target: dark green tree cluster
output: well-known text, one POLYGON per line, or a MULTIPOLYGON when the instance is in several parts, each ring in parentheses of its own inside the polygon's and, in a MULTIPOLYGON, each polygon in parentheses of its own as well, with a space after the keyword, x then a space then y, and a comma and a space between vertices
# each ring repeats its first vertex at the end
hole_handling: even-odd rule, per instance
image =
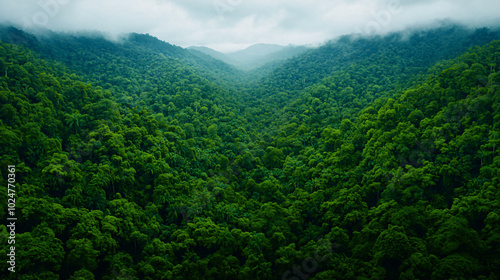
MULTIPOLYGON (((110 42, 98 36, 74 36, 55 34, 49 38, 38 38, 11 28, 2 30, 0 48, 0 183, 6 187, 7 167, 15 163, 17 184, 16 274, 7 271, 8 263, 0 262, 1 279, 437 279, 497 279, 500 275, 500 41, 491 41, 494 32, 479 30, 468 35, 462 29, 426 31, 402 42, 399 35, 334 43, 290 60, 256 85, 248 76, 220 63, 210 67, 210 57, 189 57, 184 50, 162 42, 150 36, 134 34, 120 42, 110 42), (461 44, 435 43, 436 37, 458 38, 461 44), (321 57, 333 47, 330 62, 319 63, 314 57, 321 57), (463 53, 466 44, 489 43, 463 53), (435 64, 449 52, 460 57, 435 64), (331 61, 338 61, 339 68, 326 70, 331 61), (295 64, 309 71, 288 71, 295 64), (285 80, 276 78, 277 72, 291 75, 285 80), (357 50, 345 58, 344 48, 357 50), (426 56, 438 44, 443 48, 426 56)), ((6 225, 0 225, 0 256, 8 253, 6 225)), ((6 220, 7 206, 2 202, 0 219, 6 220)), ((7 188, 1 187, 1 196, 7 197, 7 188)))

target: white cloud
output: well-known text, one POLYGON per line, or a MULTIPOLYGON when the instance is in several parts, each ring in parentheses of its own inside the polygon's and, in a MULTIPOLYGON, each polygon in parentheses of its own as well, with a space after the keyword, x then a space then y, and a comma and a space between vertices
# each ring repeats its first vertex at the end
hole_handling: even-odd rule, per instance
POLYGON ((386 32, 403 29, 409 26, 429 24, 438 20, 447 19, 475 26, 500 24, 500 0, 478 0, 474 1, 458 0, 373 0, 332 0, 211 0, 207 1, 197 0, 0 0, 0 20, 26 27, 44 27, 58 31, 98 30, 112 34, 135 32, 152 34, 163 40, 180 46, 203 45, 227 51, 257 43, 300 44, 311 44, 325 41, 340 35, 355 32, 386 32), (394 14, 394 7, 399 7, 398 12, 394 14))

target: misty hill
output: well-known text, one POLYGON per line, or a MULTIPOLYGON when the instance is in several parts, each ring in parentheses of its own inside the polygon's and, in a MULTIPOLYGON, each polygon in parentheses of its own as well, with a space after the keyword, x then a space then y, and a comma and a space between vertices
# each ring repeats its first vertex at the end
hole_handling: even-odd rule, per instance
POLYGON ((233 64, 242 69, 249 70, 257 68, 274 61, 279 60, 286 60, 306 51, 308 48, 301 46, 283 46, 271 44, 257 44, 249 47, 243 50, 238 51, 225 54, 235 63, 233 64))
POLYGON ((256 44, 242 50, 226 53, 222 53, 206 47, 189 47, 188 49, 204 53, 234 66, 243 70, 253 70, 271 63, 288 59, 305 52, 309 48, 302 46, 284 46, 273 44, 256 44))
MULTIPOLYGON (((24 45, 48 58, 63 62, 70 68, 81 74, 90 75, 95 72, 95 60, 107 61, 112 65, 117 65, 121 67, 137 69, 144 66, 147 61, 143 61, 145 55, 167 60, 179 60, 165 66, 170 66, 181 63, 188 67, 193 71, 207 79, 219 83, 223 83, 240 79, 239 71, 233 67, 210 56, 204 55, 194 55, 189 51, 185 49, 160 40, 148 34, 129 33, 116 41, 108 39, 102 34, 95 32, 80 33, 72 34, 48 32, 35 36, 12 27, 0 26, 0 39, 4 42, 24 45)), ((132 71, 119 70, 126 75, 132 71)))
MULTIPOLYGON (((377 36, 369 38, 359 37, 355 35, 349 35, 333 40, 318 48, 313 49, 284 62, 280 67, 271 70, 268 76, 262 78, 257 83, 262 85, 262 89, 274 89, 278 88, 282 91, 297 91, 317 83, 337 71, 342 71, 354 67, 369 65, 374 68, 378 63, 382 64, 389 59, 389 65, 397 67, 394 71, 400 71, 405 77, 410 78, 420 73, 424 73, 428 67, 441 60, 456 57, 471 47, 483 45, 496 39, 500 39, 500 29, 470 29, 463 26, 449 25, 443 27, 422 31, 408 31, 389 34, 385 36, 377 36)), ((380 69, 382 75, 386 70, 380 69)))
POLYGON ((233 61, 225 54, 204 46, 193 46, 186 48, 191 51, 195 54, 202 53, 210 56, 214 58, 222 61, 228 64, 234 64, 234 61, 233 61))
POLYGON ((7 243, 10 228, 0 224, 0 251, 7 255, 15 244, 16 273, 8 272, 9 263, 1 262, 0 279, 244 279, 469 279, 486 280, 498 278, 500 259, 500 71, 500 44, 498 31, 487 29, 472 30, 462 27, 449 27, 362 38, 349 35, 287 60, 268 64, 262 77, 252 76, 208 55, 177 47, 145 34, 130 34, 117 42, 96 34, 54 34, 35 35, 13 28, 0 29, 0 181, 7 199, 14 199, 20 210, 9 213, 8 204, 0 203, 0 219, 16 214, 16 244, 7 243))

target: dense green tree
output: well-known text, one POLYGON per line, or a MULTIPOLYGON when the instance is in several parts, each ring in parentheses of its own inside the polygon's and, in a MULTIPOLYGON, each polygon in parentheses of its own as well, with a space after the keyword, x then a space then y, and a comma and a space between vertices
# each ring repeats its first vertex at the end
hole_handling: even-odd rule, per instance
MULTIPOLYGON (((131 34, 120 43, 107 41, 104 37, 60 34, 39 38, 13 28, 1 28, 0 36, 0 104, 0 183, 7 187, 15 175, 15 194, 4 187, 0 191, 3 197, 16 199, 16 274, 7 273, 8 262, 1 263, 1 279, 429 279, 496 279, 500 274, 499 190, 500 182, 500 98, 499 73, 500 45, 498 32, 484 29, 469 32, 458 26, 411 33, 403 41, 400 33, 368 38, 344 37, 287 61, 268 66, 259 73, 243 73, 207 57, 197 56, 148 35, 131 34)), ((4 225, 0 227, 0 254, 9 253, 9 229, 4 225)), ((5 221, 8 205, 2 203, 0 215, 5 221)))

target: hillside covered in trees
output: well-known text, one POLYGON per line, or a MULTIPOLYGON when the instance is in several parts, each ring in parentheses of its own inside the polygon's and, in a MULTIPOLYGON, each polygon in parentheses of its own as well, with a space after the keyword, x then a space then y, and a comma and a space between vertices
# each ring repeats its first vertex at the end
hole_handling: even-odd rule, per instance
MULTIPOLYGON (((429 30, 370 37, 345 36, 275 65, 270 64, 246 73, 213 58, 165 43, 150 35, 132 34, 114 43, 97 34, 45 34, 36 36, 11 27, 0 27, 0 190, 3 198, 16 198, 15 274, 9 271, 10 263, 1 261, 1 279, 315 279, 466 279, 491 280, 500 278, 500 31, 486 28, 471 30, 456 25, 429 30), (11 173, 15 173, 15 196, 7 188, 11 173)), ((10 230, 5 222, 0 227, 0 255, 5 257, 11 251, 10 230)), ((0 203, 1 220, 8 221, 8 204, 0 203)))

